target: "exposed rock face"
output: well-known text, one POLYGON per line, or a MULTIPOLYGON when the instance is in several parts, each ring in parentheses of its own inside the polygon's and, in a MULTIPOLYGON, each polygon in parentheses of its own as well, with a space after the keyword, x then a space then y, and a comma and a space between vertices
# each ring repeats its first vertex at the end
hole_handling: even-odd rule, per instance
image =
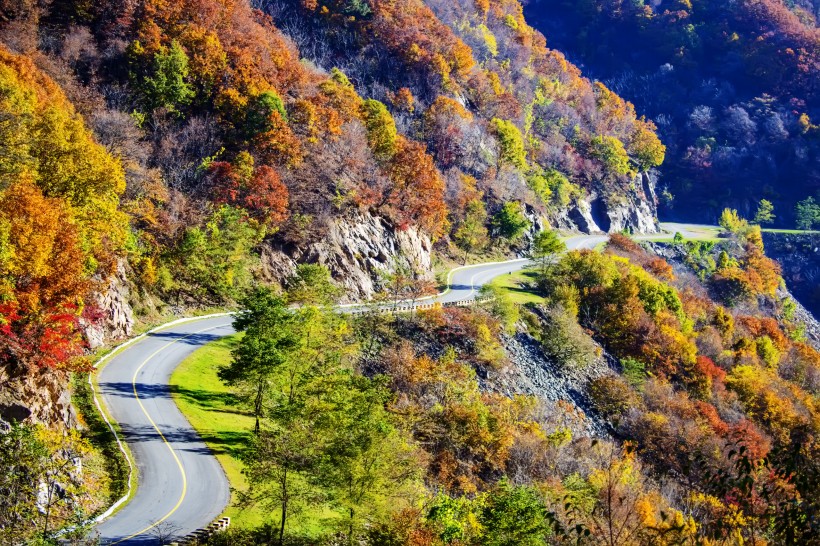
POLYGON ((584 198, 573 204, 553 219, 554 226, 560 229, 575 230, 587 233, 607 232, 612 233, 628 230, 634 233, 648 234, 660 232, 657 216, 657 200, 655 192, 656 181, 654 173, 641 173, 635 177, 629 190, 626 195, 606 200, 594 192, 588 193, 584 198))
POLYGON ((552 221, 554 227, 564 230, 573 231, 579 231, 585 233, 594 233, 601 232, 601 228, 597 224, 592 216, 591 203, 587 200, 580 200, 571 204, 568 208, 561 211, 552 221))
MULTIPOLYGON (((0 376, 0 382, 3 386, 0 392, 0 419, 7 421, 16 420, 71 427, 77 424, 76 414, 71 404, 70 392, 67 387, 69 378, 67 373, 48 369, 38 369, 29 371, 10 372, 11 376, 5 377, 0 376)), ((9 373, 8 370, 0 370, 0 374, 9 373)))
POLYGON ((118 263, 116 272, 109 279, 105 290, 94 295, 95 304, 103 314, 102 320, 95 324, 83 323, 85 334, 91 349, 95 349, 103 345, 106 340, 115 340, 125 338, 131 334, 134 324, 133 311, 129 303, 129 291, 125 265, 121 259, 118 263))
POLYGON ((559 404, 573 409, 575 418, 563 424, 572 431, 574 437, 608 437, 609 432, 607 423, 596 414, 586 393, 586 387, 592 379, 614 373, 605 356, 597 359, 583 369, 562 366, 546 357, 541 349, 540 344, 528 334, 520 332, 511 337, 504 336, 503 341, 505 349, 512 364, 501 373, 488 378, 480 378, 480 383, 484 389, 501 393, 507 396, 522 394, 538 397, 548 408, 559 404))
POLYGON ((607 231, 613 233, 627 229, 634 233, 650 234, 660 232, 657 217, 657 202, 655 192, 655 179, 648 173, 641 173, 634 179, 631 190, 627 193, 624 204, 609 204, 605 210, 609 221, 609 227, 607 231))
POLYGON ((778 261, 782 268, 782 275, 789 289, 800 302, 813 313, 815 317, 820 317, 820 234, 796 234, 763 232, 763 238, 766 255, 778 261))
POLYGON ((337 284, 344 288, 345 298, 349 301, 361 301, 369 298, 384 286, 384 275, 403 269, 414 272, 419 278, 432 279, 431 241, 428 236, 412 227, 401 231, 381 218, 365 213, 345 218, 334 219, 324 240, 287 253, 283 250, 269 247, 265 248, 262 253, 263 273, 268 280, 282 280, 294 272, 297 263, 317 263, 327 266, 337 284))

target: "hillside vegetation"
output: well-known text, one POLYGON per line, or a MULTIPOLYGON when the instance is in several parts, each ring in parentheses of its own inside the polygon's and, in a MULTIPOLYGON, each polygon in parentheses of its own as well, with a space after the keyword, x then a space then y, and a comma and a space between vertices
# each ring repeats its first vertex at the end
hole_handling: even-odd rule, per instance
POLYGON ((816 1, 752 0, 729 2, 706 0, 666 0, 654 2, 630 2, 618 0, 533 0, 525 10, 533 25, 549 36, 551 45, 560 49, 619 94, 634 103, 638 111, 654 121, 668 152, 662 177, 671 194, 664 205, 666 216, 713 224, 724 206, 735 206, 751 218, 761 198, 774 202, 779 226, 792 227, 800 225, 795 205, 817 195, 820 184, 820 132, 816 126, 820 113, 820 31, 816 1))
POLYGON ((69 403, 70 374, 84 382, 95 349, 169 317, 216 308, 238 310, 234 327, 244 335, 200 353, 172 387, 183 409, 224 463, 235 488, 231 514, 246 514, 246 527, 213 537, 214 544, 519 545, 818 544, 820 354, 810 326, 782 286, 779 267, 764 254, 760 228, 742 219, 753 198, 756 223, 769 223, 800 198, 800 226, 820 225, 820 205, 807 198, 816 182, 816 25, 805 1, 786 8, 777 2, 677 2, 675 10, 616 2, 559 3, 563 14, 603 40, 594 53, 613 65, 608 74, 675 61, 658 93, 635 93, 639 77, 592 81, 531 26, 517 0, 0 0, 0 543, 15 544, 94 543, 83 523, 104 507, 92 491, 123 488, 122 465, 100 463, 101 423, 78 416, 69 403), (529 254, 537 267, 494 283, 475 307, 437 307, 400 316, 376 312, 350 316, 333 311, 340 299, 415 300, 436 290, 432 270, 450 262, 529 254), (721 237, 646 248, 618 233, 601 252, 566 250, 555 229, 657 232, 655 185, 660 167, 682 208, 705 202, 693 188, 708 188, 716 210, 739 198, 742 211, 723 210, 721 237), (694 108, 675 83, 703 80, 706 97, 694 108), (551 374, 572 388, 549 392, 551 374), (528 363, 512 358, 528 347, 528 363))

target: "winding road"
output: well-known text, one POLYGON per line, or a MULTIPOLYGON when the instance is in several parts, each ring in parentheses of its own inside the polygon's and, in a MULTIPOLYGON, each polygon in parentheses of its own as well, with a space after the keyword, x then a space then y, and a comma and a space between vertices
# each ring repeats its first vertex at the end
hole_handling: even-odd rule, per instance
MULTIPOLYGON (((129 446, 137 467, 138 486, 131 500, 121 510, 96 526, 102 544, 155 544, 172 536, 180 537, 208 524, 221 514, 230 499, 229 483, 219 463, 173 402, 168 384, 172 371, 192 352, 210 342, 233 333, 231 316, 218 316, 176 325, 152 332, 115 355, 98 374, 98 384, 101 397, 111 416, 120 426, 123 439, 129 446)), ((497 276, 521 269, 529 263, 528 258, 504 262, 462 267, 451 272, 450 290, 435 296, 434 301, 445 303, 475 298, 479 288, 497 276)), ((565 240, 569 249, 592 248, 607 240, 607 235, 576 235, 565 240)), ((684 231, 689 227, 677 224, 663 227, 668 231, 684 231)), ((689 226, 694 230, 702 226, 689 226)))

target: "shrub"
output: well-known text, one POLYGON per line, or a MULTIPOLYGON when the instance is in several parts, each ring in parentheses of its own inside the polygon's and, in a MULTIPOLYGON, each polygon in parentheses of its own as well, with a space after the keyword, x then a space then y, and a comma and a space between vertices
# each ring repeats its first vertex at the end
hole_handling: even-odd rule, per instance
POLYGON ((588 391, 594 406, 603 416, 615 422, 630 408, 638 404, 638 398, 636 393, 624 379, 620 377, 612 375, 608 375, 593 380, 590 384, 588 391))
POLYGON ((589 335, 585 332, 572 315, 565 310, 561 305, 550 307, 544 312, 545 320, 541 335, 542 346, 546 355, 563 365, 582 367, 586 366, 595 358, 597 351, 597 346, 589 335))

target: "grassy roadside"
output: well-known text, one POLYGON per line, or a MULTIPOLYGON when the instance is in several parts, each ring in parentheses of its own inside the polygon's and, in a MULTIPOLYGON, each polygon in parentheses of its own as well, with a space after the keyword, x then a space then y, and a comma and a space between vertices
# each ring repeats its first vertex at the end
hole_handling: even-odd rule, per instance
POLYGON ((535 269, 524 269, 508 274, 498 276, 489 283, 492 287, 496 288, 507 295, 513 303, 524 305, 529 303, 536 304, 540 304, 545 302, 545 298, 539 295, 533 290, 526 287, 535 281, 537 273, 535 269))
MULTIPOLYGON (((231 502, 222 515, 231 517, 233 526, 249 528, 259 526, 271 520, 271 514, 264 507, 258 506, 241 509, 236 506, 237 492, 247 489, 247 482, 242 472, 242 464, 238 456, 251 439, 254 418, 236 408, 236 397, 217 377, 218 367, 230 361, 230 352, 240 338, 241 333, 212 342, 194 352, 178 366, 172 375, 169 384, 174 401, 214 454, 226 473, 231 487, 231 502)), ((291 524, 291 530, 309 536, 317 534, 321 529, 323 521, 334 517, 334 512, 325 506, 317 506, 309 509, 291 524)))
POLYGON ((250 509, 241 511, 235 508, 236 490, 245 490, 248 484, 241 472, 242 466, 238 457, 241 450, 250 440, 254 422, 251 416, 237 411, 234 406, 236 402, 235 397, 217 377, 217 366, 230 361, 230 352, 239 340, 239 334, 212 342, 194 352, 179 365, 170 378, 169 385, 174 400, 184 415, 210 448, 222 466, 229 480, 232 489, 231 504, 226 510, 225 515, 230 516, 234 523, 254 526, 263 523, 265 518, 261 511, 250 509))
MULTIPOLYGON (((136 492, 136 467, 131 475, 129 464, 121 450, 114 435, 99 412, 94 402, 88 374, 74 374, 72 378, 72 402, 78 413, 78 417, 85 426, 82 436, 89 441, 94 452, 89 465, 91 472, 101 471, 109 478, 101 482, 106 486, 92 492, 94 496, 100 503, 100 512, 102 512, 129 492, 129 479, 132 483, 129 498, 136 492)), ((119 432, 119 426, 107 416, 113 427, 119 432)), ((130 458, 130 451, 127 445, 123 444, 130 458)))

